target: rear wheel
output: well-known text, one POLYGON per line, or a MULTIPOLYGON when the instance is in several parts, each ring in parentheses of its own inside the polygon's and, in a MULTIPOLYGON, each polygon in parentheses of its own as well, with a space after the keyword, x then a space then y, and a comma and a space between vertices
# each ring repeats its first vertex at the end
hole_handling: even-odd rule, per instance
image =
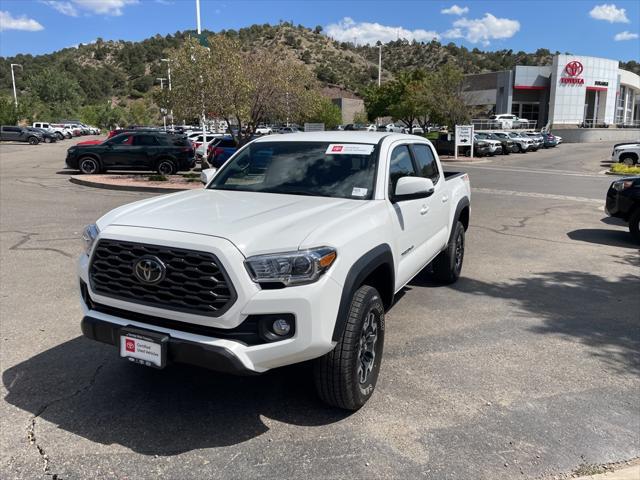
POLYGON ((464 225, 459 221, 457 221, 454 228, 454 232, 445 250, 438 255, 433 262, 433 267, 434 275, 437 281, 443 284, 451 284, 456 282, 460 276, 464 257, 465 241, 465 234, 464 225))
POLYGON ((157 172, 161 175, 172 175, 176 173, 177 169, 173 161, 169 160, 160 160, 158 163, 157 168, 157 172))
POLYGON ((95 159, 91 157, 86 157, 79 160, 79 170, 84 174, 92 175, 90 174, 96 174, 100 172, 100 167, 99 162, 95 159))
POLYGON ((31 145, 37 145, 39 142, 38 138, 33 136, 28 138, 28 143, 31 145))
POLYGON ((45 143, 51 143, 52 141, 53 140, 49 137, 45 137, 44 140, 45 143))
POLYGON ((640 243, 640 208, 636 208, 635 212, 633 212, 630 218, 629 223, 629 230, 632 236, 637 243, 640 243))
POLYGON ((339 341, 333 350, 314 362, 314 375, 317 392, 323 401, 338 408, 355 411, 362 407, 372 395, 376 385, 382 359, 385 325, 384 308, 380 295, 376 289, 364 284, 356 291, 351 300, 346 326, 339 341))
POLYGON ((61 141, 62 140, 65 138, 63 134, 60 132, 56 132, 57 139, 61 141))
POLYGON ((638 156, 632 153, 625 153, 620 156, 620 163, 623 163, 624 165, 631 166, 635 165, 638 161, 638 156))

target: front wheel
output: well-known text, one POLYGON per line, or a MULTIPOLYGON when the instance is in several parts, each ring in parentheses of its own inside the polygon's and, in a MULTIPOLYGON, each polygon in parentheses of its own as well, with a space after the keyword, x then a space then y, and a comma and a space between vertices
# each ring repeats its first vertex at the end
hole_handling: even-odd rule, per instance
POLYGON ((376 289, 364 284, 356 291, 352 297, 347 320, 342 336, 333 350, 315 361, 314 368, 315 383, 318 394, 323 401, 338 408, 354 411, 362 407, 372 395, 376 385, 382 359, 384 340, 385 323, 384 308, 380 295, 376 289))
POLYGON ((59 141, 61 141, 65 138, 63 134, 59 132, 57 132, 56 135, 59 141))
POLYGON ((37 145, 39 142, 38 138, 34 137, 29 137, 28 142, 31 145, 37 145))
POLYGON ((443 284, 451 284, 456 282, 460 276, 464 257, 465 241, 465 231, 463 223, 458 220, 454 227, 454 232, 445 250, 438 255, 433 262, 433 267, 434 275, 437 281, 443 284))
POLYGON ((99 173, 100 169, 99 164, 97 160, 91 157, 87 157, 80 160, 79 165, 79 170, 84 174, 90 175, 99 173))
POLYGON ((620 163, 622 163, 625 165, 629 166, 633 166, 637 163, 638 159, 636 155, 630 154, 624 154, 620 156, 620 163))

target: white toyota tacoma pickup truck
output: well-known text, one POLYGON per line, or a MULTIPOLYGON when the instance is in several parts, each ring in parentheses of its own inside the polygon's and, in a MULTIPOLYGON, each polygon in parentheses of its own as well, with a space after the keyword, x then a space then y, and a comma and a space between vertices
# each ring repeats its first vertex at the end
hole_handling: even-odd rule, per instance
POLYGON ((470 207, 470 188, 467 174, 444 172, 431 142, 410 134, 358 132, 321 132, 262 137, 244 146, 207 180, 204 189, 155 197, 119 207, 85 228, 83 235, 84 251, 78 265, 83 313, 82 332, 91 339, 116 346, 122 358, 161 369, 168 362, 187 363, 225 372, 254 373, 313 359, 316 385, 320 397, 330 405, 353 410, 360 408, 373 393, 381 364, 385 331, 385 311, 393 305, 394 295, 430 263, 435 277, 444 284, 455 282, 461 273, 470 207))

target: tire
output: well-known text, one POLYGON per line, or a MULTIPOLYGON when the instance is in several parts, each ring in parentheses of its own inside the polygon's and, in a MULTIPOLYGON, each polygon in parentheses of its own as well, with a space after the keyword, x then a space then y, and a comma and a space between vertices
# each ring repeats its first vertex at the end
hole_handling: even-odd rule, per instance
POLYGON ((56 132, 56 135, 59 141, 61 141, 65 138, 64 135, 60 132, 56 132))
POLYGON ((514 147, 514 153, 522 153, 522 149, 520 145, 518 144, 517 143, 514 147))
POLYGON ((28 143, 31 145, 36 145, 40 142, 39 141, 37 137, 29 137, 28 139, 28 143))
POLYGON ((625 153, 620 156, 619 161, 619 162, 625 164, 623 165, 631 166, 635 165, 638 161, 638 156, 632 153, 625 153))
POLYGON ((100 165, 99 161, 92 157, 85 157, 81 158, 78 164, 79 170, 84 174, 91 175, 100 173, 100 165))
POLYGON ((174 162, 170 160, 166 159, 162 159, 157 163, 156 171, 161 175, 172 175, 176 173, 177 169, 174 162))
POLYGON ((376 289, 364 284, 353 295, 349 309, 347 323, 340 339, 333 350, 314 361, 314 376, 316 388, 319 396, 325 403, 342 409, 354 411, 362 407, 372 395, 376 385, 383 353, 385 323, 384 308, 380 295, 376 289))
POLYGON ((444 251, 439 254, 433 262, 433 268, 434 276, 439 283, 446 284, 451 284, 456 282, 460 276, 464 257, 465 239, 465 231, 462 222, 456 221, 454 232, 449 243, 444 251))
POLYGON ((633 238, 636 242, 640 244, 640 208, 636 208, 636 209, 632 214, 629 220, 629 230, 633 238))
POLYGON ((45 143, 51 143, 52 141, 52 139, 48 137, 45 137, 44 140, 45 143))

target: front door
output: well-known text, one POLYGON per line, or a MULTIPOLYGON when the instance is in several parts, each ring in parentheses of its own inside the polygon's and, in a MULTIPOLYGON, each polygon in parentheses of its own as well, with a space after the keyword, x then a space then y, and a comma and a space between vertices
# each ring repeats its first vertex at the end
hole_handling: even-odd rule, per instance
POLYGON ((102 153, 102 161, 105 168, 125 168, 131 164, 133 135, 120 134, 107 142, 102 153))

